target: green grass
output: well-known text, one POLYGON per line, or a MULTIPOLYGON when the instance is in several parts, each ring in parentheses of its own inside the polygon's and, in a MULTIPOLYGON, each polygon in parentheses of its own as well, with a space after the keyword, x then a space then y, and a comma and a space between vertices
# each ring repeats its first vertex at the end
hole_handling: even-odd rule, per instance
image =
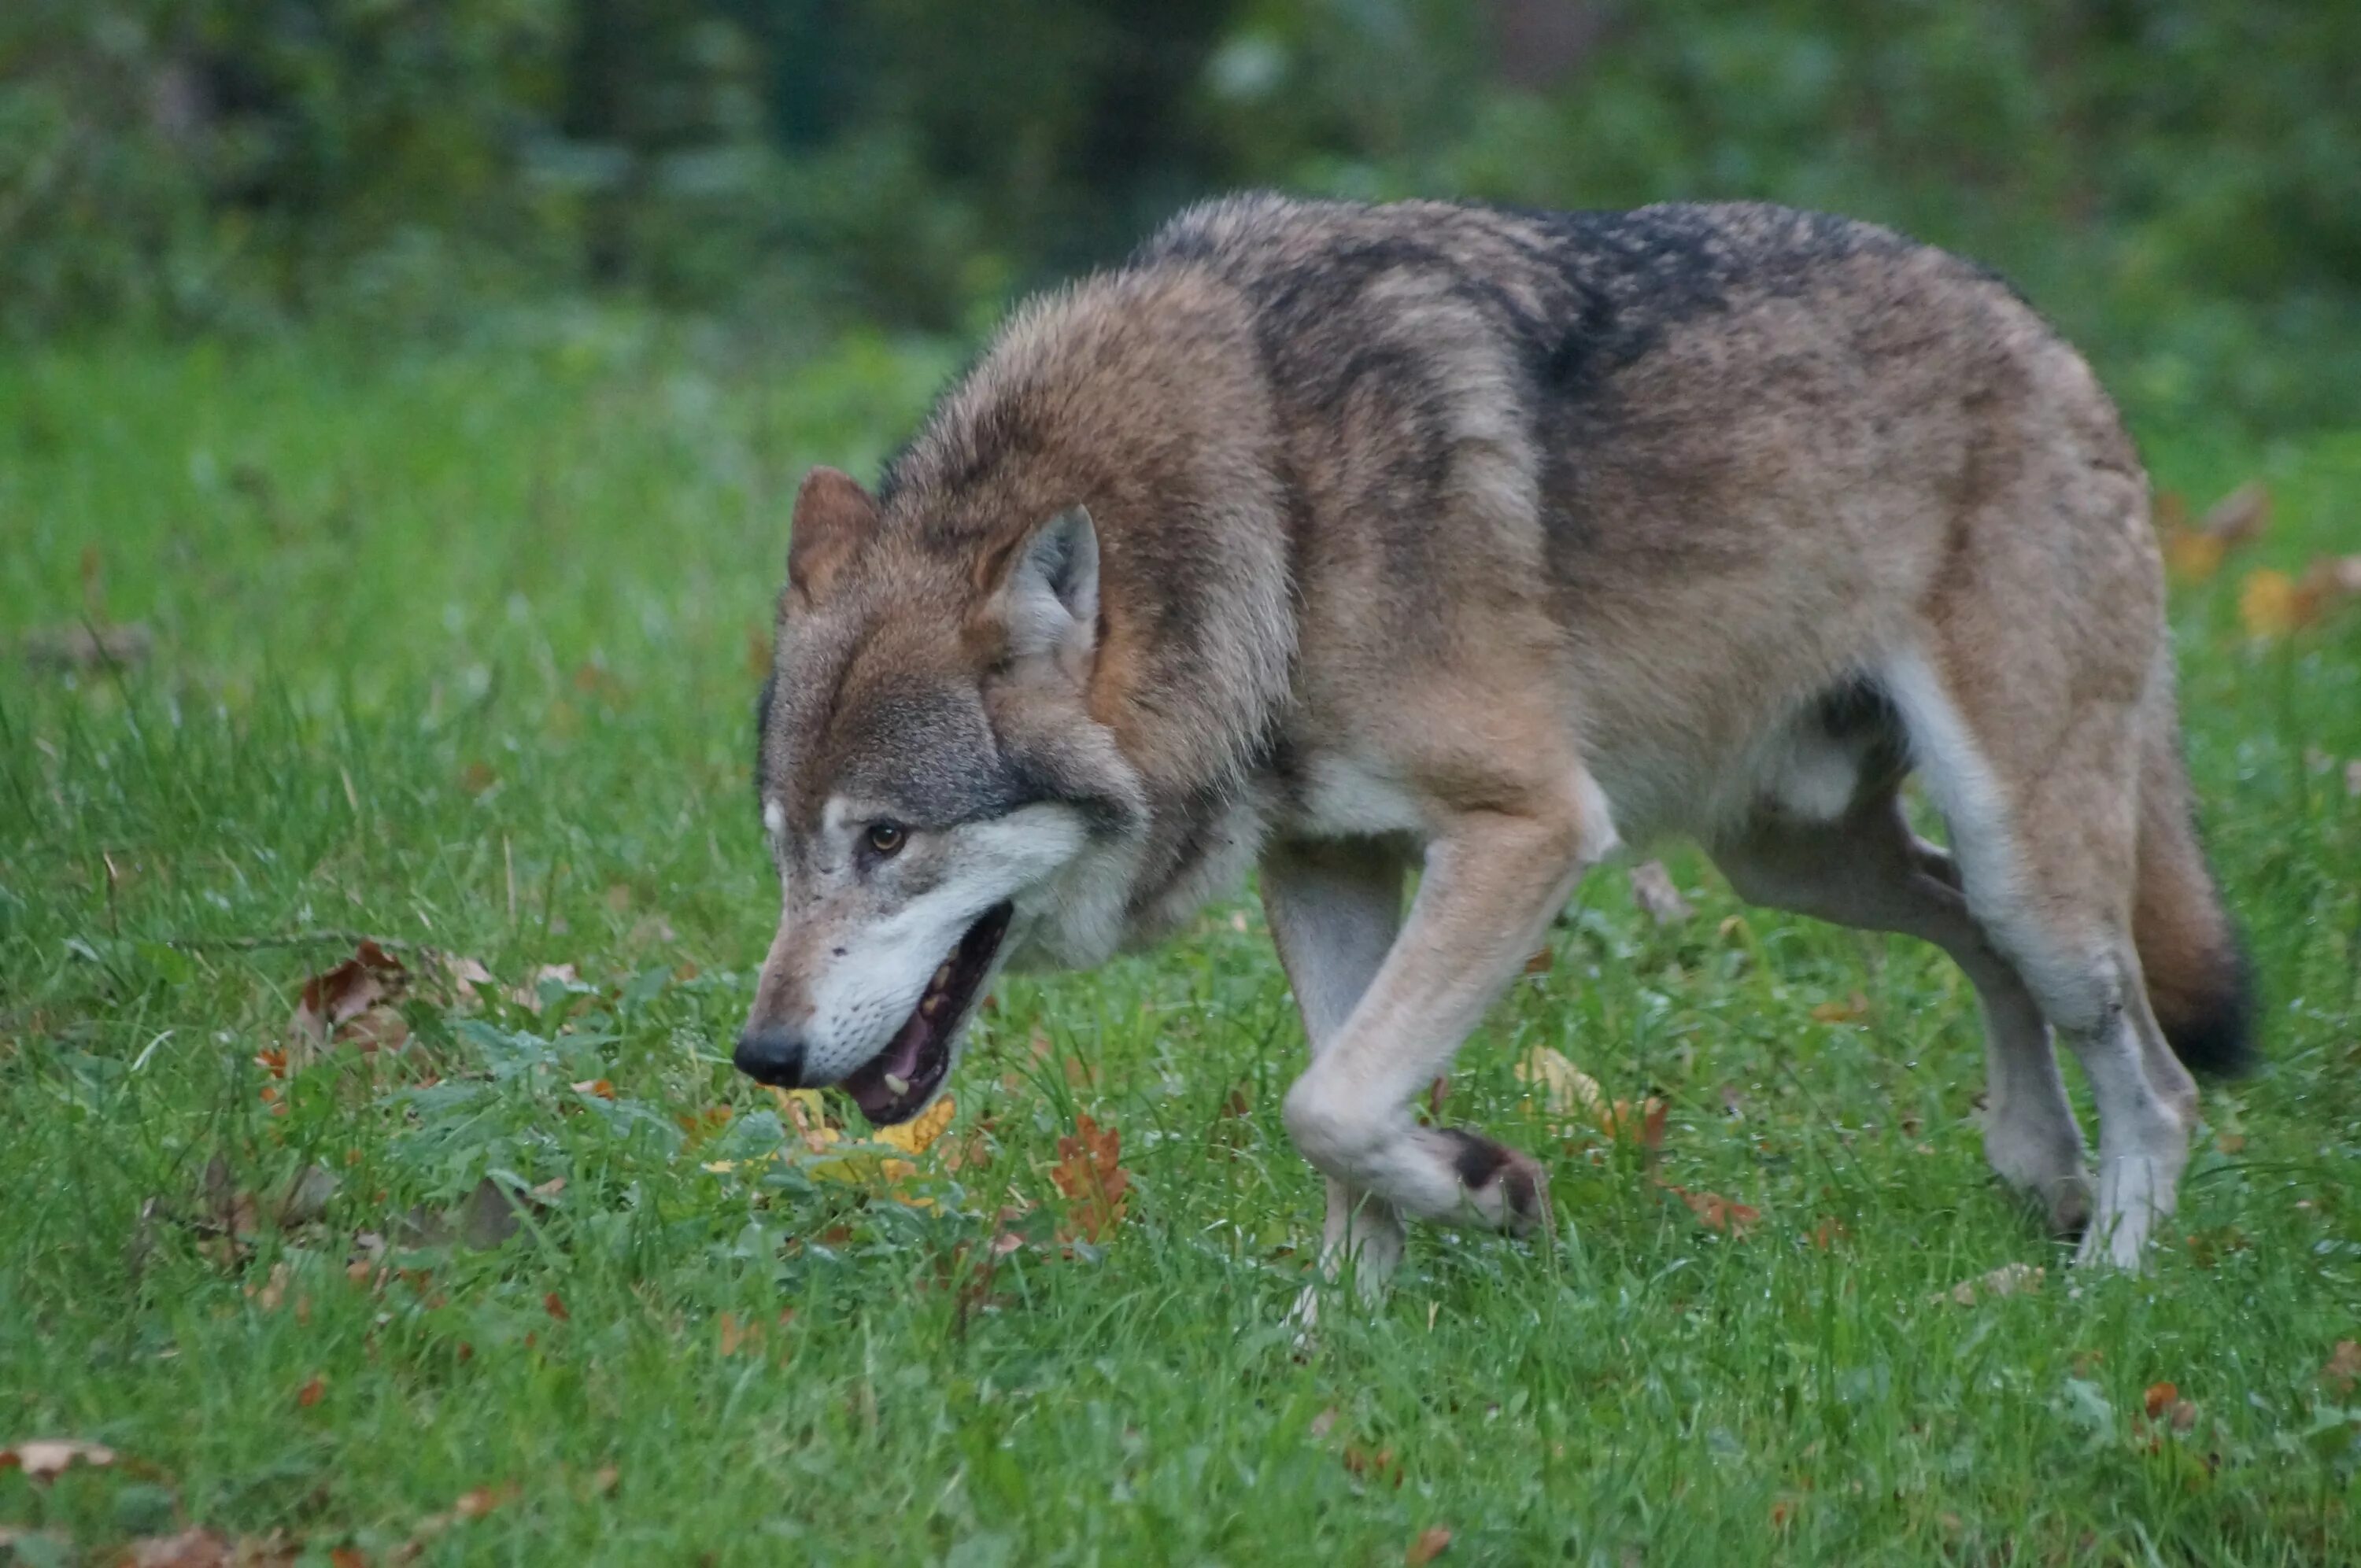
POLYGON ((1448 1562, 2331 1563, 2361 1552, 2361 1398, 2321 1376, 2338 1340, 2361 1337, 2361 811, 2343 771, 2361 751, 2361 613, 2258 647, 2237 626, 2240 576, 2361 543, 2361 437, 2317 434, 2263 448, 2202 432, 2143 432, 2159 481, 2203 500, 2258 473, 2279 499, 2272 534, 2177 603, 2190 746, 2216 858, 2267 983, 2266 1073, 2215 1091, 2170 1240, 2145 1277, 2078 1277, 1986 1175, 1975 1121, 1980 1035, 1962 980, 1924 949, 1744 910, 1692 853, 1670 856, 1697 917, 1659 929, 1610 867, 1584 886, 1546 975, 1522 980, 1461 1058, 1449 1113, 1547 1154, 1560 1223, 1554 1249, 1429 1230, 1382 1310, 1332 1311, 1308 1354, 1281 1324, 1318 1234, 1320 1191, 1278 1124, 1301 1036, 1251 901, 1152 956, 1003 992, 956 1080, 959 1126, 893 1194, 785 1159, 773 1103, 726 1063, 776 906, 747 789, 752 639, 768 620, 794 481, 815 460, 873 470, 945 367, 938 356, 871 345, 791 367, 632 320, 584 315, 565 328, 433 350, 83 348, 0 366, 0 639, 92 617, 150 627, 155 655, 123 674, 0 668, 0 1434, 97 1439, 122 1458, 42 1486, 0 1470, 0 1520, 43 1530, 20 1557, 97 1561, 178 1519, 387 1561, 415 1539, 428 1562, 1391 1563, 1430 1525, 1455 1532, 1448 1562), (351 1048, 280 1085, 254 1058, 281 1043, 302 979, 346 950, 230 943, 331 928, 478 957, 508 981, 569 962, 584 980, 544 1010, 408 1003, 413 1049, 379 1075, 351 1048), (1663 1156, 1543 1127, 1511 1067, 1532 1046, 1561 1049, 1621 1097, 1670 1102, 1663 1156), (1130 1211, 1099 1245, 1060 1247, 1055 1143, 1082 1113, 1121 1130, 1130 1211), (227 1247, 201 1228, 213 1162, 238 1187, 268 1192, 315 1163, 339 1182, 321 1220, 227 1247), (565 1189, 500 1246, 402 1245, 404 1215, 452 1207, 486 1179, 565 1189), (1657 1179, 1760 1207, 1743 1238, 1710 1233, 1657 1179), (1938 1296, 2012 1262, 2048 1270, 2039 1290, 1963 1306, 1938 1296), (391 1236, 404 1276, 352 1281, 359 1233, 391 1236), (2187 1432, 2145 1418, 2143 1390, 2169 1380, 2195 1409, 2187 1432), (1004 1207, 1023 1247, 984 1270, 1004 1207), (434 1529, 476 1487, 498 1506, 434 1529), (723 1315, 765 1332, 725 1354, 723 1315))

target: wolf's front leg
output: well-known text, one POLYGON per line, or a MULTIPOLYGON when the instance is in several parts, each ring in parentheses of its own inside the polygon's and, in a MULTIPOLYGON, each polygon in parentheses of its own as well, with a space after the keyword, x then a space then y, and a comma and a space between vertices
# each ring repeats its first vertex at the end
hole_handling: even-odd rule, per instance
MULTIPOLYGON (((1298 1002, 1313 1061, 1332 1045, 1383 963, 1399 933, 1407 861, 1405 849, 1389 841, 1360 839, 1339 842, 1277 845, 1266 850, 1260 867, 1261 892, 1273 940, 1298 1002)), ((1390 1204, 1331 1177, 1327 1184, 1327 1212, 1321 1257, 1323 1273, 1333 1281, 1349 1273, 1365 1299, 1378 1296, 1403 1254, 1402 1221, 1390 1204)), ((1309 1291, 1297 1314, 1308 1323, 1317 1311, 1309 1291)))
POLYGON ((1541 1167, 1530 1157, 1468 1132, 1419 1127, 1409 1108, 1412 1096, 1447 1069, 1458 1047, 1536 945, 1584 868, 1611 846, 1614 836, 1597 790, 1585 777, 1580 791, 1528 812, 1477 811, 1457 815, 1431 842, 1409 920, 1337 1034, 1286 1097, 1285 1121, 1299 1149, 1328 1176, 1416 1218, 1477 1222, 1514 1232, 1547 1224, 1546 1188, 1541 1167))

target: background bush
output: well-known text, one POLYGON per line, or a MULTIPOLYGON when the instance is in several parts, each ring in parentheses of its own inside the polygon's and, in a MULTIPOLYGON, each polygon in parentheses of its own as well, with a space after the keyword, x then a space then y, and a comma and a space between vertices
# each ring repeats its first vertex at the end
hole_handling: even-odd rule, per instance
POLYGON ((1625 205, 1670 197, 1763 196, 1883 219, 1999 265, 2086 342, 2135 403, 2287 424, 2346 416, 2324 363, 2361 349, 2361 7, 2292 0, 14 0, 0 11, 0 326, 20 338, 126 323, 150 329, 252 327, 326 313, 402 331, 467 320, 478 305, 603 291, 821 335, 845 321, 966 334, 1016 289, 1112 258, 1189 198, 1247 182, 1372 197, 1430 192, 1549 205, 1625 205))

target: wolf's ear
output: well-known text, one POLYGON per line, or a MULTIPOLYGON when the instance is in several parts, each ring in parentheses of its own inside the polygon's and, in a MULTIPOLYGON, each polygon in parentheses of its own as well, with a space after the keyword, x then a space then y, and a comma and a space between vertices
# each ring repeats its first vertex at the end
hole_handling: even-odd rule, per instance
POLYGON ((1007 624, 1013 651, 1018 658, 1052 657, 1078 676, 1087 672, 1096 643, 1099 604, 1100 556, 1097 534, 1088 510, 1078 504, 1056 514, 1039 526, 1019 552, 1006 589, 1007 624))
POLYGON ((791 589, 807 598, 817 596, 875 526, 880 515, 875 502, 851 477, 833 468, 817 466, 804 479, 794 504, 787 566, 791 589))

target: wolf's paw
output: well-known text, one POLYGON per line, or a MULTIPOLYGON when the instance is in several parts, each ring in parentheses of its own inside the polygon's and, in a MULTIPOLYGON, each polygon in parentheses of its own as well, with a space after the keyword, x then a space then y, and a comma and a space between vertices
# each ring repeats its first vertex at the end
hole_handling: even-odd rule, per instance
POLYGON ((2092 1209, 2092 1185, 2087 1176, 2079 1172, 2072 1177, 2052 1183, 2047 1191, 2037 1196, 2052 1235, 2062 1241, 2077 1241, 2088 1234, 2092 1209))
POLYGON ((1451 1144, 1453 1166, 1461 1184, 1465 1206, 1487 1225, 1519 1236, 1547 1231, 1550 1221, 1547 1179, 1543 1168, 1529 1155, 1459 1129, 1443 1129, 1440 1135, 1451 1144))

